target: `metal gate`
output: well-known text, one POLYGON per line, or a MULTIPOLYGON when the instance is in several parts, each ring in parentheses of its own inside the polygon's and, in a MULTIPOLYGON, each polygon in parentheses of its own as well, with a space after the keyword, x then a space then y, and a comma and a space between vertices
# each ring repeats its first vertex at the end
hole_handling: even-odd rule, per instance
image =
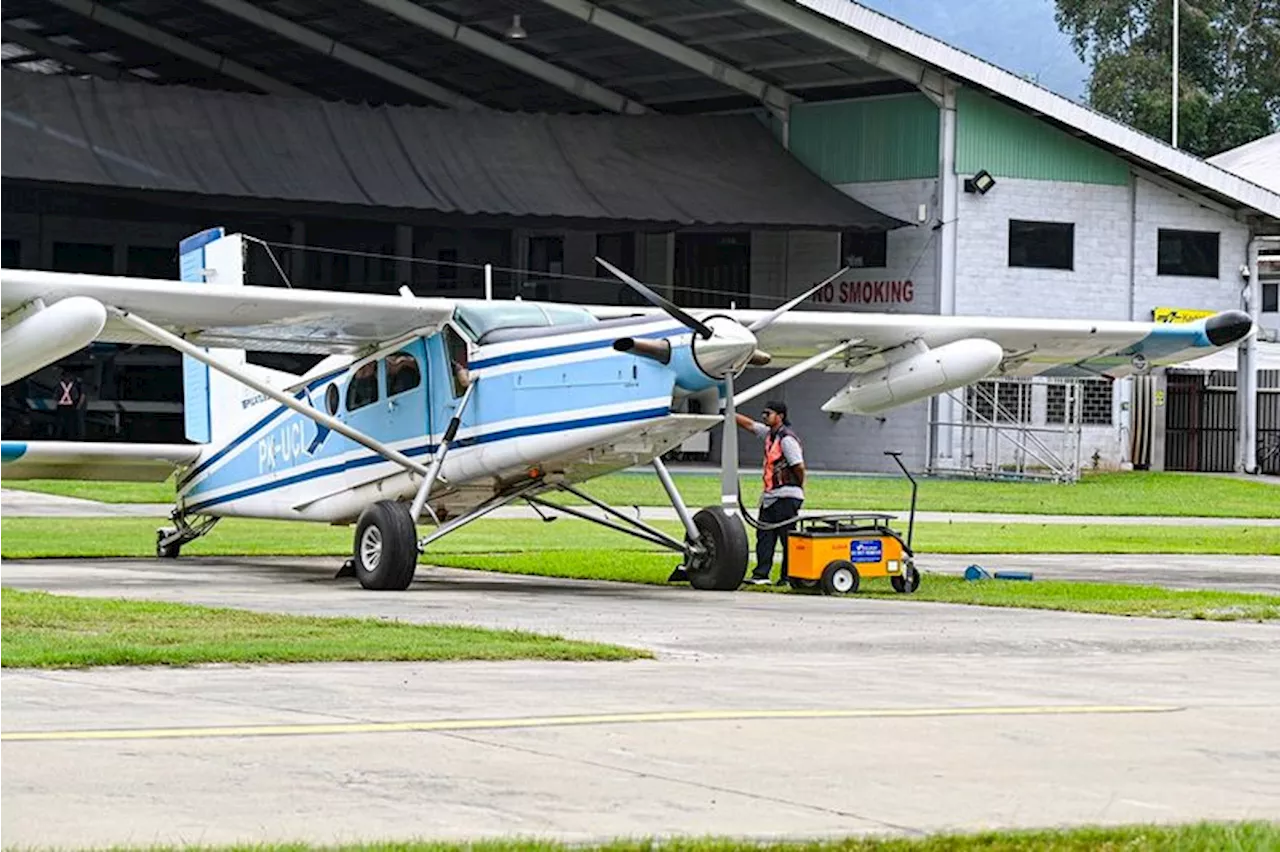
MULTIPOLYGON (((1236 375, 1234 371, 1184 372, 1170 371, 1167 375, 1167 391, 1165 433, 1165 469, 1173 471, 1229 472, 1235 469, 1238 443, 1236 397, 1236 375)), ((1280 371, 1270 370, 1259 372, 1258 409, 1258 460, 1260 473, 1280 474, 1280 371)))

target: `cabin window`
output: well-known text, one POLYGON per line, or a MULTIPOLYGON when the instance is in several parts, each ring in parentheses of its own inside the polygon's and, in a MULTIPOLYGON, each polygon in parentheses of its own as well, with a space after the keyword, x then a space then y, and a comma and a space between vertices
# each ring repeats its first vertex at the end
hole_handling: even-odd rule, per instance
POLYGON ((348 413, 378 401, 377 362, 372 361, 357 369, 353 375, 348 385, 346 397, 346 406, 348 413))
POLYGON ((468 349, 466 341, 451 327, 446 326, 444 333, 444 338, 449 362, 453 396, 460 397, 465 391, 470 382, 469 372, 468 349))
POLYGON ((386 360, 387 392, 389 397, 414 389, 421 384, 421 376, 417 360, 410 352, 402 351, 389 356, 386 360))
POLYGON ((336 383, 332 383, 327 387, 326 394, 326 407, 329 414, 334 415, 337 413, 339 405, 339 391, 336 383))

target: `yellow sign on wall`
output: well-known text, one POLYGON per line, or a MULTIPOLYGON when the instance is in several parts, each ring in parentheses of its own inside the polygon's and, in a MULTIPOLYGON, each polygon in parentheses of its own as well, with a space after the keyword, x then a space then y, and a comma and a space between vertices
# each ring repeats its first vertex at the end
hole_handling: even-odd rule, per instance
POLYGON ((1153 311, 1153 321, 1161 323, 1181 323, 1190 322, 1214 315, 1217 311, 1166 307, 1155 307, 1153 311))

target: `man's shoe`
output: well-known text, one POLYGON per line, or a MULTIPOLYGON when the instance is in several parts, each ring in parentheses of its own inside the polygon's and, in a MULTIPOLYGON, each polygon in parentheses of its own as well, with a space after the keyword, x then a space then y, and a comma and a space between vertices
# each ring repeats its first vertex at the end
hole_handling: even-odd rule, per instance
POLYGON ((773 583, 776 586, 785 586, 789 585, 789 579, 785 577, 781 577, 773 583))
POLYGON ((769 585, 770 581, 768 577, 756 577, 752 576, 746 582, 753 585, 769 585))

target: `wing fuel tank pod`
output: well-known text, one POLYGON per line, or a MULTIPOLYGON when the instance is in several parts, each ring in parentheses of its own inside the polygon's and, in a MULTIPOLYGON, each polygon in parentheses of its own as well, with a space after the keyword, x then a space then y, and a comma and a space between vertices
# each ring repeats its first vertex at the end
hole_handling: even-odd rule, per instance
POLYGON ((930 350, 918 343, 919 351, 908 354, 886 366, 856 377, 822 406, 822 411, 861 414, 871 414, 961 387, 984 378, 992 372, 1004 357, 1001 345, 986 339, 972 338, 956 341, 930 350))
POLYGON ((106 320, 105 307, 95 299, 84 296, 76 296, 60 300, 49 307, 39 307, 4 330, 0 346, 0 384, 9 384, 92 343, 102 331, 106 320))

